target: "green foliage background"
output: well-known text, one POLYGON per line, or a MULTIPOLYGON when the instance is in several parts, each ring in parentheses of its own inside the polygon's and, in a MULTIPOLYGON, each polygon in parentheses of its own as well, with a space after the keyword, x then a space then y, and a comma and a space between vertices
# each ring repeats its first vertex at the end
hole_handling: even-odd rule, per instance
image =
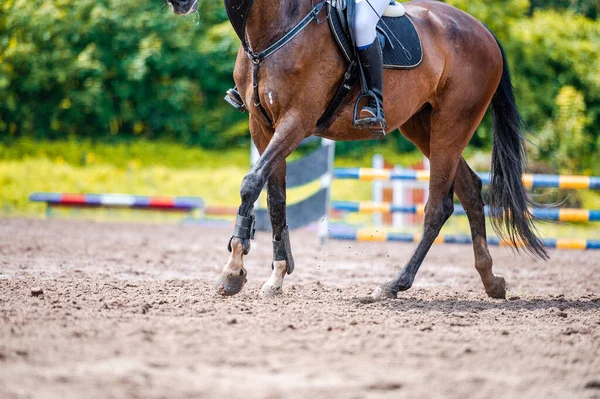
POLYGON ((151 139, 166 137, 184 143, 211 148, 223 147, 246 140, 245 116, 234 114, 222 100, 223 92, 232 85, 231 71, 238 44, 225 28, 225 13, 218 1, 204 1, 199 14, 186 19, 177 18, 160 2, 143 2, 128 0, 82 0, 75 2, 64 0, 5 0, 0 7, 0 131, 5 141, 24 136, 40 139, 90 138, 95 140, 112 141, 140 137, 151 139))
MULTIPOLYGON (((75 139, 118 143, 135 139, 170 141, 211 149, 223 149, 248 144, 247 115, 239 114, 222 100, 225 90, 232 86, 232 70, 239 43, 231 30, 220 0, 202 0, 198 13, 186 18, 175 17, 162 1, 142 2, 130 0, 3 0, 0 6, 0 140, 7 145, 22 138, 62 140, 75 139)), ((536 159, 546 161, 552 169, 567 172, 600 174, 600 165, 596 160, 600 146, 600 25, 598 18, 600 3, 596 0, 447 0, 452 4, 472 14, 492 29, 504 45, 511 65, 520 107, 528 123, 537 134, 530 149, 536 159)), ((491 138, 489 117, 476 134, 472 144, 476 148, 489 149, 491 138)), ((342 143, 337 149, 340 154, 361 153, 365 146, 375 146, 379 143, 342 143)), ((398 134, 393 144, 400 152, 412 148, 398 134)))

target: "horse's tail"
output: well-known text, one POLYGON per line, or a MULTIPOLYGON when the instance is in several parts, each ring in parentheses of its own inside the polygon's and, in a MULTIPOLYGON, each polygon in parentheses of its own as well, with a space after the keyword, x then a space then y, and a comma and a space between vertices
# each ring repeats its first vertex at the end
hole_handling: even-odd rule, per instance
POLYGON ((506 238, 515 248, 524 247, 527 252, 542 259, 549 259, 544 243, 537 235, 537 231, 533 223, 534 219, 527 206, 535 204, 528 197, 522 181, 523 170, 526 163, 525 140, 523 132, 523 120, 516 106, 509 69, 503 48, 498 41, 503 60, 503 74, 499 85, 491 103, 494 133, 491 172, 491 181, 489 186, 488 197, 491 219, 493 228, 500 238, 506 238))

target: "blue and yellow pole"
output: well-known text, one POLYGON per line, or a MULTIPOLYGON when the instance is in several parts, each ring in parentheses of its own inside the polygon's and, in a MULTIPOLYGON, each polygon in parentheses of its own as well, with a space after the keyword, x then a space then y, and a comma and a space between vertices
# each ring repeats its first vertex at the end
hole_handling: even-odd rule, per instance
MULTIPOLYGON (((376 212, 385 214, 396 213, 402 213, 424 215, 424 210, 425 206, 421 204, 405 206, 398 206, 388 203, 361 202, 353 201, 334 201, 332 204, 332 209, 345 212, 371 214, 376 212)), ((600 221, 600 210, 572 209, 568 208, 558 209, 534 208, 530 210, 533 216, 539 219, 552 221, 571 222, 596 222, 600 221)), ((460 205, 455 205, 454 215, 465 216, 466 212, 460 205)), ((486 206, 486 215, 489 215, 489 210, 486 206)))
MULTIPOLYGON (((545 175, 528 174, 524 174, 522 178, 526 188, 551 188, 574 189, 585 189, 600 190, 600 177, 596 176, 545 175)), ((333 175, 337 179, 351 179, 364 181, 383 180, 396 180, 425 181, 429 180, 429 171, 414 171, 410 170, 394 171, 387 169, 382 170, 366 168, 336 168, 333 175)), ((478 173, 484 185, 488 185, 490 181, 489 173, 478 173)))
MULTIPOLYGON (((358 230, 347 230, 337 231, 333 230, 330 234, 330 239, 347 240, 361 242, 395 242, 416 243, 420 240, 420 235, 392 232, 386 232, 368 229, 360 229, 358 230)), ((556 249, 598 250, 600 250, 600 240, 591 240, 571 238, 562 238, 558 239, 552 238, 545 238, 543 240, 547 248, 556 249)), ((472 240, 470 236, 466 235, 444 235, 437 238, 435 243, 440 244, 472 244, 472 240)), ((488 239, 488 245, 493 246, 508 246, 511 244, 494 237, 488 239)))

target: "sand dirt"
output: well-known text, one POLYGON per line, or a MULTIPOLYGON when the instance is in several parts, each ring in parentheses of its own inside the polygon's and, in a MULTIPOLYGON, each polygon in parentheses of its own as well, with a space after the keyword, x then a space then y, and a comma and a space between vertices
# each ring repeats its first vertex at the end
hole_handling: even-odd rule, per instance
POLYGON ((410 255, 412 244, 333 242, 321 249, 310 231, 291 232, 297 270, 285 279, 283 296, 273 299, 258 299, 257 292, 270 273, 270 246, 267 234, 259 234, 245 263, 249 282, 240 295, 229 298, 215 297, 212 286, 228 255, 226 246, 231 230, 198 226, 122 224, 56 220, 0 219, 0 398, 177 398, 181 397, 312 398, 444 397, 449 398, 600 398, 600 252, 553 251, 547 264, 515 255, 507 248, 494 248, 495 271, 508 279, 508 300, 488 300, 474 268, 470 246, 435 246, 427 257, 413 288, 398 299, 372 303, 366 297, 377 284, 389 279, 410 255))

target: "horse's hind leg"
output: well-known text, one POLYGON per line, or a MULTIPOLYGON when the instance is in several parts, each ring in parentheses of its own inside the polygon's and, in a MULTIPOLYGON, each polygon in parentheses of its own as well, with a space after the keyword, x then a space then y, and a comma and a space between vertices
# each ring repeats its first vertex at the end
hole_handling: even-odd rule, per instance
POLYGON ((415 251, 406 265, 397 275, 395 279, 376 288, 372 295, 375 299, 388 298, 395 298, 398 292, 409 289, 412 285, 415 277, 426 255, 434 241, 437 237, 443 225, 453 212, 454 208, 453 200, 455 176, 462 152, 471 138, 485 112, 485 107, 480 104, 472 104, 470 108, 457 109, 454 104, 460 104, 460 99, 453 99, 451 94, 445 101, 446 107, 436 110, 428 106, 401 128, 409 139, 415 143, 430 160, 430 196, 425 208, 425 217, 423 234, 415 251))
POLYGON ((486 230, 484 208, 484 204, 481 196, 482 182, 479 177, 469 166, 462 157, 458 166, 455 182, 455 187, 456 193, 467 214, 471 230, 475 261, 475 267, 479 273, 487 294, 491 297, 499 299, 505 298, 506 292, 505 285, 505 281, 503 277, 494 275, 492 269, 492 259, 488 249, 486 238, 486 230))
POLYGON ((399 273, 395 279, 376 288, 372 295, 375 299, 388 298, 395 298, 398 292, 409 289, 412 285, 415 277, 426 255, 439 233, 443 225, 453 212, 453 184, 458 158, 441 155, 430 157, 431 174, 430 183, 430 195, 425 208, 425 217, 423 234, 416 248, 409 261, 399 273))

